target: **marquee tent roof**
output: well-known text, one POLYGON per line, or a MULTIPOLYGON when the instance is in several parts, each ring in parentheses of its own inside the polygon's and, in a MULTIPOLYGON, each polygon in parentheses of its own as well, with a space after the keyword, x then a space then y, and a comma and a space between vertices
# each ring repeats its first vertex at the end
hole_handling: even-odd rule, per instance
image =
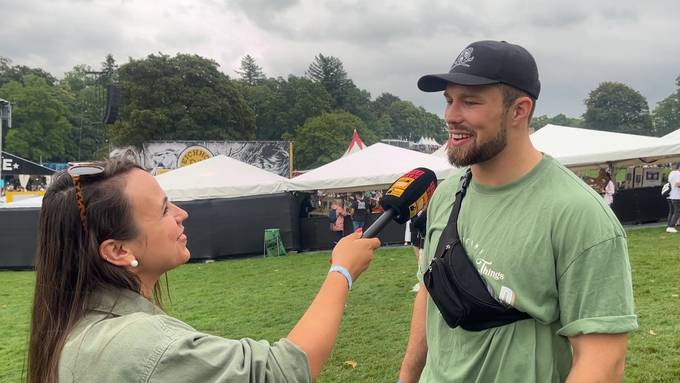
POLYGON ((382 143, 376 143, 350 156, 344 157, 303 174, 290 180, 290 190, 332 190, 338 192, 344 192, 383 188, 387 187, 406 172, 417 167, 425 167, 434 171, 439 179, 443 179, 454 173, 455 169, 450 165, 446 159, 382 143))
POLYGON ((155 177, 170 199, 176 201, 181 201, 220 198, 226 198, 277 193, 285 190, 288 179, 250 165, 224 155, 218 155, 191 165, 175 169, 155 177))
POLYGON ((532 142, 536 148, 557 158, 562 157, 571 157, 616 150, 636 148, 646 144, 656 144, 660 140, 656 137, 644 136, 569 127, 549 124, 530 135, 532 142))
MULTIPOLYGON (((573 169, 593 168, 605 164, 610 164, 616 167, 628 166, 661 162, 672 162, 680 160, 680 130, 671 133, 661 138, 569 127, 549 124, 530 135, 532 142, 537 149, 552 156, 565 165, 573 169)), ((446 142, 431 155, 446 157, 446 142)))
POLYGON ((661 137, 661 139, 668 140, 680 141, 680 129, 678 129, 665 135, 661 137))
POLYGON ((663 162, 672 162, 680 158, 680 141, 675 142, 665 140, 655 137, 626 134, 568 127, 548 124, 531 135, 531 140, 536 148, 554 157, 566 166, 573 168, 582 168, 595 167, 601 164, 611 164, 616 167, 663 162))
POLYGON ((362 140, 360 138, 356 130, 357 129, 355 129, 352 136, 352 139, 346 151, 343 155, 342 157, 344 157, 362 150, 366 148, 366 146, 362 140))
POLYGON ((447 158, 448 140, 447 140, 434 152, 430 154, 433 156, 441 157, 443 158, 447 158))
POLYGON ((421 136, 419 140, 415 144, 422 145, 439 146, 440 144, 430 137, 423 137, 421 136))

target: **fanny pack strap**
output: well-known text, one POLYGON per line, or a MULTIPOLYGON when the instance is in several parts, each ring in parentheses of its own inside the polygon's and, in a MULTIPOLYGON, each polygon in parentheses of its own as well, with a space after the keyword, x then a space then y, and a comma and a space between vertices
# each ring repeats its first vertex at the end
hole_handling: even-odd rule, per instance
POLYGON ((443 247, 454 241, 460 241, 457 225, 458 218, 462 204, 462 200, 466 193, 467 187, 468 187, 472 177, 471 168, 468 168, 463 176, 461 176, 458 189, 455 195, 455 200, 447 225, 441 235, 435 254, 443 254, 443 247))

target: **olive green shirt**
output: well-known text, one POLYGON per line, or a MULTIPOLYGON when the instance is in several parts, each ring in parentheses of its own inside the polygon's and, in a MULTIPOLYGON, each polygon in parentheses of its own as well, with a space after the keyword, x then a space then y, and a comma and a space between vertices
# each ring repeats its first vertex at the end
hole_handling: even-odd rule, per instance
POLYGON ((169 316, 142 296, 131 290, 101 290, 93 298, 85 317, 79 321, 67 338, 59 362, 59 383, 76 382, 162 382, 166 383, 179 382, 201 383, 206 382, 254 383, 258 382, 312 382, 306 355, 301 349, 285 338, 273 344, 249 339, 233 340, 201 333, 179 320, 169 316))
MULTIPOLYGON (((574 174, 547 154, 528 174, 514 182, 496 187, 481 185, 473 178, 462 203, 457 227, 466 252, 490 291, 496 299, 529 314, 532 318, 477 332, 448 327, 436 305, 428 297, 426 326, 428 350, 426 363, 420 379, 420 383, 556 383, 565 381, 571 368, 572 352, 568 337, 584 334, 626 333, 638 327, 634 306, 631 273, 628 257, 626 234, 616 217, 600 196, 574 174)), ((428 209, 427 236, 418 274, 421 281, 433 257, 441 235, 447 225, 462 171, 443 182, 436 190, 428 209)))

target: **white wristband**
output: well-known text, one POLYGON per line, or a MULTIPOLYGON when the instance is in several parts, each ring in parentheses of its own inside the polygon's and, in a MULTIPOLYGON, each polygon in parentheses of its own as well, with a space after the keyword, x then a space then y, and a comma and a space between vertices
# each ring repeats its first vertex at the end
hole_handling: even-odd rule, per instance
POLYGON ((349 289, 351 290, 353 280, 351 275, 348 270, 344 267, 336 264, 337 265, 332 265, 329 271, 329 275, 332 272, 338 272, 344 276, 348 283, 349 289))

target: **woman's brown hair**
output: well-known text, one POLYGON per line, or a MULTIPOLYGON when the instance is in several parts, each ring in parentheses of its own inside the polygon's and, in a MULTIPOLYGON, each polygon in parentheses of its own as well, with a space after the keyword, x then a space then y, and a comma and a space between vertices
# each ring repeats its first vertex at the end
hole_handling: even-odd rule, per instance
POLYGON ((61 352, 69 332, 84 315, 93 292, 107 286, 129 289, 136 292, 140 292, 140 282, 134 273, 106 262, 99 255, 99 245, 106 239, 128 240, 136 238, 138 233, 134 223, 130 204, 125 195, 125 173, 140 167, 134 163, 124 159, 114 159, 101 162, 103 173, 79 178, 86 211, 85 222, 81 220, 71 176, 66 172, 57 174, 44 196, 39 220, 37 253, 35 262, 36 278, 29 344, 27 382, 32 383, 56 383, 58 379, 58 369, 61 352))

